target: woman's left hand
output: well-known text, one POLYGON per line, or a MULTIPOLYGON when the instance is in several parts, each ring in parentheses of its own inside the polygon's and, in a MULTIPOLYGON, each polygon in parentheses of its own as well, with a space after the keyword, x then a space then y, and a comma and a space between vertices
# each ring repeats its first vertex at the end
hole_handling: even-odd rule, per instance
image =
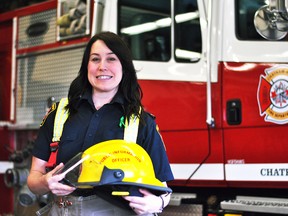
POLYGON ((137 215, 140 215, 150 213, 154 213, 161 212, 162 210, 162 201, 160 197, 153 194, 147 190, 145 189, 139 189, 140 193, 144 194, 143 195, 143 197, 133 196, 124 196, 124 199, 128 201, 129 201, 129 205, 134 211, 137 215))

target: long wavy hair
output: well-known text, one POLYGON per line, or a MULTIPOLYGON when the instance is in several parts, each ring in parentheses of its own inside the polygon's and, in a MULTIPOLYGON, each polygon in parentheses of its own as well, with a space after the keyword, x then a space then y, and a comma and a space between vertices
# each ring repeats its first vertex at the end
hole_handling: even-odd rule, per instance
POLYGON ((95 35, 91 38, 86 46, 83 56, 81 66, 77 76, 72 82, 69 89, 68 96, 69 102, 67 106, 68 110, 71 116, 77 112, 76 107, 79 100, 83 94, 87 90, 92 92, 92 87, 88 79, 88 70, 87 68, 89 60, 91 48, 94 43, 98 40, 102 40, 111 51, 118 57, 120 61, 122 66, 123 74, 122 79, 119 85, 118 92, 120 91, 124 97, 125 101, 124 104, 125 116, 129 118, 132 114, 137 115, 141 120, 141 116, 139 114, 140 109, 143 109, 143 106, 141 102, 143 94, 140 86, 137 79, 136 71, 133 64, 132 57, 130 50, 124 41, 117 34, 110 32, 102 32, 95 35))

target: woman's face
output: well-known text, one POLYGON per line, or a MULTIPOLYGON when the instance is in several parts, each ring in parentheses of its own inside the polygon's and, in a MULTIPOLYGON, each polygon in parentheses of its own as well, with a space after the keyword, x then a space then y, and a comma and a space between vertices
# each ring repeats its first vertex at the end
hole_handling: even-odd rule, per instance
POLYGON ((97 40, 91 47, 90 55, 88 65, 88 79, 93 88, 93 93, 110 93, 115 95, 118 90, 118 87, 123 75, 122 70, 122 66, 120 61, 116 55, 110 50, 102 40, 97 40))

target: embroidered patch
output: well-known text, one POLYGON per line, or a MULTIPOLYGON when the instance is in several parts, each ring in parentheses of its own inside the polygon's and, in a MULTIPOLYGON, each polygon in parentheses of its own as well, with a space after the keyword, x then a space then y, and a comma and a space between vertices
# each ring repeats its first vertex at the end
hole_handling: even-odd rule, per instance
POLYGON ((56 106, 57 108, 56 103, 53 103, 51 107, 47 112, 42 120, 42 121, 40 125, 41 128, 44 124, 46 120, 50 113, 52 113, 55 109, 56 111, 56 106))
POLYGON ((166 146, 164 142, 163 138, 160 132, 159 126, 156 124, 156 129, 162 141, 165 151, 166 151, 166 146))

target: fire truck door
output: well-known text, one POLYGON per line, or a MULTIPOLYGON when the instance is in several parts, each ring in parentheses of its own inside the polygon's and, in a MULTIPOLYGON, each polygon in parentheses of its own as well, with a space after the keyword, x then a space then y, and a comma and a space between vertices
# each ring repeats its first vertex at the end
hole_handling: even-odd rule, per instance
MULTIPOLYGON (((207 42, 207 22, 200 23, 200 17, 207 20, 204 4, 196 0, 167 2, 166 0, 160 1, 119 1, 119 32, 131 48, 141 86, 144 93, 143 101, 145 108, 155 116, 165 143, 170 162, 176 179, 181 180, 223 180, 223 154, 221 144, 221 129, 210 130, 206 122, 207 118, 207 66, 206 62, 207 42), (175 19, 170 18, 174 15, 175 19)), ((213 97, 210 95, 213 105, 213 112, 218 113, 214 118, 216 122, 220 122, 220 99, 219 94, 220 86, 217 82, 217 69, 214 63, 211 77, 213 97)))

